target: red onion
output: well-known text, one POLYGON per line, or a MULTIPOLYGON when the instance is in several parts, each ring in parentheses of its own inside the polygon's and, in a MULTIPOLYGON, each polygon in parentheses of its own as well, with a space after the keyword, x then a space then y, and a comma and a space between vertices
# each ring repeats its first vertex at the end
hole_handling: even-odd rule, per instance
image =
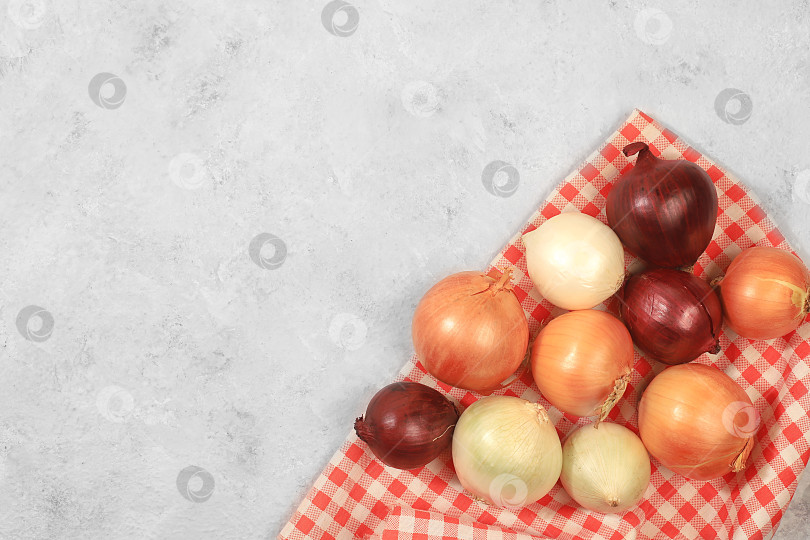
POLYGON ((358 437, 368 444, 374 455, 385 464, 395 468, 407 470, 422 467, 434 459, 451 444, 454 427, 459 416, 454 404, 436 390, 416 382, 399 382, 388 385, 376 393, 369 403, 365 417, 357 418, 354 425, 358 437))
POLYGON ((663 267, 692 266, 711 241, 718 214, 718 201, 715 188, 708 174, 696 164, 683 160, 665 160, 655 157, 644 142, 636 142, 625 146, 624 153, 629 156, 639 153, 634 167, 618 181, 607 197, 606 208, 608 222, 625 245, 632 253, 655 265, 663 267))
POLYGON ((679 364, 691 361, 706 352, 717 354, 720 350, 718 338, 722 322, 722 312, 720 300, 714 289, 703 280, 689 273, 671 269, 657 269, 632 276, 623 288, 620 312, 636 345, 649 357, 667 364, 679 364))

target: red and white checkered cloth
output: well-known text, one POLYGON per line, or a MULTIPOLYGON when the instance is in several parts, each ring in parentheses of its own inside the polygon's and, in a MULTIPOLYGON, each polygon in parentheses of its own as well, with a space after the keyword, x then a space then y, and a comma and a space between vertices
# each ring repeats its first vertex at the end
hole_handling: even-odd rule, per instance
MULTIPOLYGON (((722 353, 714 358, 703 354, 696 362, 715 365, 742 386, 760 413, 762 422, 746 469, 709 482, 693 481, 671 472, 652 459, 652 481, 640 505, 620 516, 592 513, 576 505, 558 483, 544 499, 520 509, 500 509, 475 500, 464 492, 453 472, 449 451, 418 471, 401 471, 382 465, 352 432, 280 533, 279 538, 341 539, 346 538, 422 539, 469 538, 506 539, 530 538, 581 539, 724 538, 766 538, 774 531, 790 501, 809 456, 810 366, 810 325, 806 320, 797 331, 769 342, 743 339, 725 326, 721 339, 722 353)), ((521 235, 563 211, 582 211, 605 222, 605 198, 618 176, 631 165, 621 151, 631 141, 645 141, 654 153, 668 159, 687 159, 706 169, 718 190, 720 211, 713 240, 695 266, 694 273, 709 280, 722 273, 741 250, 757 244, 793 251, 745 187, 721 168, 638 109, 617 131, 549 196, 527 224, 491 263, 491 267, 514 267, 514 289, 528 317, 532 338, 551 317, 563 312, 539 296, 527 274, 521 235)), ((636 353, 635 369, 625 396, 609 414, 609 421, 625 425, 637 433, 638 390, 665 367, 636 353)), ((562 438, 576 425, 591 422, 562 414, 541 397, 527 370, 503 393, 538 402, 546 407, 562 438)), ((399 378, 420 382, 454 397, 466 408, 480 396, 436 382, 413 357, 403 368, 399 378)))

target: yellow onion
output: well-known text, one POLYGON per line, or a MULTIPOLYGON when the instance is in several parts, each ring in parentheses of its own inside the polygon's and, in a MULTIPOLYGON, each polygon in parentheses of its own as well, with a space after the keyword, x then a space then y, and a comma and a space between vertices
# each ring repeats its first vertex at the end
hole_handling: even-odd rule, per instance
POLYGON ((649 453, 672 471, 695 480, 710 480, 729 473, 743 470, 754 443, 753 437, 760 423, 760 416, 744 390, 728 376, 716 368, 700 364, 690 363, 669 367, 654 378, 644 392, 639 407, 639 430, 641 438, 649 453))
POLYGON ((810 276, 807 269, 798 258, 786 251, 769 247, 753 247, 743 251, 733 260, 720 284, 720 293, 726 322, 739 335, 745 338, 767 340, 782 336, 796 329, 810 311, 810 276))
POLYGON ((529 331, 525 313, 511 286, 511 269, 507 268, 502 274, 495 272, 488 274, 472 271, 456 273, 440 281, 425 294, 415 310, 412 326, 412 336, 417 357, 429 373, 446 384, 482 393, 488 393, 497 388, 515 372, 525 357, 529 339, 529 331))
POLYGON ((542 395, 553 405, 563 412, 578 416, 596 415, 603 420, 624 392, 629 379, 633 362, 633 344, 630 334, 622 322, 609 313, 595 310, 582 310, 566 313, 550 321, 539 333, 531 349, 531 365, 533 377, 542 395))
POLYGON ((614 294, 620 287, 624 279, 624 251, 618 236, 607 226, 595 218, 578 212, 569 212, 553 217, 523 236, 528 272, 533 283, 542 296, 557 306, 570 310, 593 308, 614 294))
POLYGON ((463 412, 455 428, 452 444, 452 452, 454 467, 461 485, 475 496, 500 507, 515 507, 529 504, 545 496, 551 489, 559 477, 562 465, 562 452, 559 437, 545 410, 541 405, 518 398, 506 396, 490 396, 478 400, 463 412))
POLYGON ((649 456, 642 442, 631 430, 617 424, 603 422, 578 428, 568 435, 563 446, 563 465, 560 480, 565 490, 575 501, 586 509, 603 513, 621 513, 636 505, 642 498, 650 481, 651 469, 649 456))

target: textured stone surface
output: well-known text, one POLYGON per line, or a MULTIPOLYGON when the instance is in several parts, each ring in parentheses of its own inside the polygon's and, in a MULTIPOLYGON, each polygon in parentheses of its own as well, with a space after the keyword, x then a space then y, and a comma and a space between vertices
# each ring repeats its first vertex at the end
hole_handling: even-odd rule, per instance
MULTIPOLYGON (((0 269, 0 378, 0 537, 11 538, 259 538, 275 536, 375 391, 394 376, 411 352, 409 320, 419 298, 430 285, 450 272, 483 267, 561 178, 576 166, 636 106, 683 135, 750 185, 806 260, 810 260, 810 95, 810 11, 805 1, 708 7, 694 0, 678 7, 606 2, 353 1, 353 6, 315 2, 192 0, 167 3, 88 0, 0 0, 0 269), (510 197, 482 184, 482 170, 495 159, 512 164, 520 183, 510 197)), ((777 539, 810 537, 810 489, 804 476, 777 539)))

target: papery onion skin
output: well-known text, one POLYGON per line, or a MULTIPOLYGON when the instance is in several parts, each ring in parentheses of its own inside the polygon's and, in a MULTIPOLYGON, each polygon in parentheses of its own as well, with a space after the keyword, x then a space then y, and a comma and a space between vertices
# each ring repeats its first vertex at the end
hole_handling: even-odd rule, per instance
POLYGON ((651 469, 650 458, 641 440, 630 429, 617 424, 602 422, 597 426, 593 424, 580 427, 569 434, 563 445, 563 464, 560 480, 567 493, 579 504, 589 510, 604 513, 621 513, 637 505, 644 495, 650 481, 651 469))
POLYGON ((797 328, 805 319, 810 309, 810 277, 808 270, 800 260, 789 252, 775 248, 756 246, 743 251, 733 260, 720 284, 720 293, 724 309, 726 322, 740 336, 751 339, 767 340, 783 336, 797 328))
POLYGON ((595 310, 582 310, 566 313, 550 321, 538 334, 531 351, 531 364, 533 377, 541 393, 550 403, 563 412, 578 416, 596 415, 603 420, 625 391, 633 363, 633 346, 631 336, 622 322, 609 313, 595 310))
POLYGON ((453 429, 459 416, 454 404, 433 388, 414 382, 399 382, 388 385, 377 392, 368 405, 365 417, 357 418, 354 425, 358 437, 366 443, 378 459, 387 465, 399 469, 410 470, 422 467, 434 459, 451 444, 453 429))
POLYGON ((688 363, 667 368, 653 379, 643 393, 639 406, 639 426, 640 436, 649 453, 669 469, 688 478, 704 481, 718 478, 728 473, 742 470, 754 444, 753 436, 758 428, 760 417, 745 391, 727 375, 716 368, 696 363, 688 363))
POLYGON ((562 465, 562 451, 559 437, 545 410, 541 405, 511 396, 490 396, 478 400, 463 412, 454 432, 452 450, 454 468, 462 486, 474 495, 496 506, 513 508, 529 504, 545 496, 551 489, 559 477, 562 465))
POLYGON ((704 353, 716 354, 720 351, 719 336, 722 324, 722 309, 718 295, 707 282, 689 273, 672 269, 657 269, 632 276, 625 285, 621 293, 620 313, 628 328, 635 344, 650 358, 669 364, 679 364, 691 361, 704 353))
POLYGON ((683 267, 693 265, 712 239, 718 215, 718 200, 716 190, 708 174, 697 165, 685 160, 666 160, 655 157, 644 142, 635 142, 624 147, 624 154, 628 156, 639 153, 634 167, 620 178, 608 195, 606 201, 606 212, 609 223, 626 247, 637 256, 655 265, 663 267, 683 267))
POLYGON ((550 218, 534 230, 522 236, 522 240, 525 247, 528 274, 541 295, 555 305, 567 310, 588 309, 593 308, 614 294, 625 280, 624 251, 618 236, 607 226, 594 217, 578 212, 567 212, 550 218))
POLYGON ((499 387, 500 383, 512 375, 524 360, 528 346, 529 332, 526 316, 509 282, 512 270, 508 268, 498 280, 479 272, 461 272, 443 279, 426 293, 416 308, 412 326, 412 336, 417 357, 429 373, 444 383, 461 388, 483 393, 489 392, 499 387))

